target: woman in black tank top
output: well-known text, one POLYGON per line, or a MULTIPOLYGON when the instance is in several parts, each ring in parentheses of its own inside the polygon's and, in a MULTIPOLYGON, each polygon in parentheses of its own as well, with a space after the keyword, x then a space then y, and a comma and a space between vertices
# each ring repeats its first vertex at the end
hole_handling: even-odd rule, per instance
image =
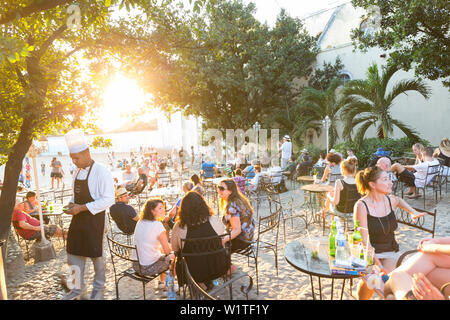
MULTIPOLYGON (((379 266, 382 271, 387 274, 394 270, 397 259, 395 252, 399 251, 398 243, 395 238, 394 232, 397 228, 397 224, 394 211, 398 207, 404 210, 412 215, 413 220, 426 214, 418 212, 410 206, 402 199, 389 194, 392 192, 392 182, 388 179, 388 173, 377 167, 370 167, 357 173, 356 178, 356 183, 359 193, 366 195, 355 204, 354 219, 359 221, 364 244, 367 245, 367 239, 369 235, 370 241, 369 246, 374 248, 375 252, 374 263, 379 266)), ((373 293, 362 280, 358 286, 358 298, 363 300, 370 299, 373 293)))
POLYGON ((327 201, 325 205, 325 211, 329 210, 330 204, 334 205, 339 212, 346 213, 353 213, 353 208, 356 202, 361 196, 358 192, 356 186, 355 177, 357 165, 357 160, 353 158, 341 162, 340 164, 341 172, 345 179, 336 179, 334 191, 327 194, 327 201))

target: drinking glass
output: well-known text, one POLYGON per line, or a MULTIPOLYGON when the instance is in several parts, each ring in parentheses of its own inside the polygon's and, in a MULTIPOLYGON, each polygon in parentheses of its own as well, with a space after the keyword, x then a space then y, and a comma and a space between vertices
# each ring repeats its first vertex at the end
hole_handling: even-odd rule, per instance
POLYGON ((318 257, 320 246, 320 241, 318 240, 311 240, 311 254, 312 258, 318 259, 320 257, 318 257))

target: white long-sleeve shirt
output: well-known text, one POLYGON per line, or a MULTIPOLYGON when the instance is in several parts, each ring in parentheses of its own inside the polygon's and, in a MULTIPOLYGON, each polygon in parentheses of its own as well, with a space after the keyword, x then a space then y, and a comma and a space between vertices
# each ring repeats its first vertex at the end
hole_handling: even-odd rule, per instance
MULTIPOLYGON (((91 196, 95 200, 86 204, 87 209, 94 215, 105 210, 115 203, 114 181, 112 175, 107 168, 100 164, 96 162, 92 169, 89 177, 88 186, 91 196)), ((73 182, 72 186, 74 189, 75 178, 78 172, 78 180, 85 180, 89 171, 90 166, 86 168, 84 169, 79 169, 75 171, 73 178, 73 182)), ((74 196, 71 201, 74 203, 74 196)))

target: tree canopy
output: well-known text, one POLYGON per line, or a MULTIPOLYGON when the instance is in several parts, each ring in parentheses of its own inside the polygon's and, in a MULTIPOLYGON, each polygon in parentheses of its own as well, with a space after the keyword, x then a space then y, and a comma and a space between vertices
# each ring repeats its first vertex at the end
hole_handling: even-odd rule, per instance
POLYGON ((416 0, 412 1, 390 0, 351 0, 354 6, 361 7, 376 14, 369 14, 369 21, 376 29, 373 34, 357 29, 352 30, 352 38, 356 47, 363 50, 377 46, 390 51, 388 63, 394 64, 406 71, 414 68, 416 76, 435 80, 440 79, 446 87, 450 87, 450 82, 448 78, 450 74, 450 41, 449 37, 450 15, 450 2, 446 0, 416 0))

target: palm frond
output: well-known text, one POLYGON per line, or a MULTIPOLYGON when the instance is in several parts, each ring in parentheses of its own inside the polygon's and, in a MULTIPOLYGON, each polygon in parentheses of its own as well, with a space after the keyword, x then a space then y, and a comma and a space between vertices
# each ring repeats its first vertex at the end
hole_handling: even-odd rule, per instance
POLYGON ((418 142, 420 141, 420 137, 418 132, 402 122, 398 120, 394 119, 393 118, 392 123, 400 129, 408 138, 414 142, 418 142))
POLYGON ((426 99, 430 98, 431 93, 431 89, 421 80, 414 79, 412 80, 403 80, 395 84, 393 88, 386 98, 387 103, 392 104, 392 101, 398 96, 403 93, 406 94, 407 91, 416 91, 422 95, 426 99))

